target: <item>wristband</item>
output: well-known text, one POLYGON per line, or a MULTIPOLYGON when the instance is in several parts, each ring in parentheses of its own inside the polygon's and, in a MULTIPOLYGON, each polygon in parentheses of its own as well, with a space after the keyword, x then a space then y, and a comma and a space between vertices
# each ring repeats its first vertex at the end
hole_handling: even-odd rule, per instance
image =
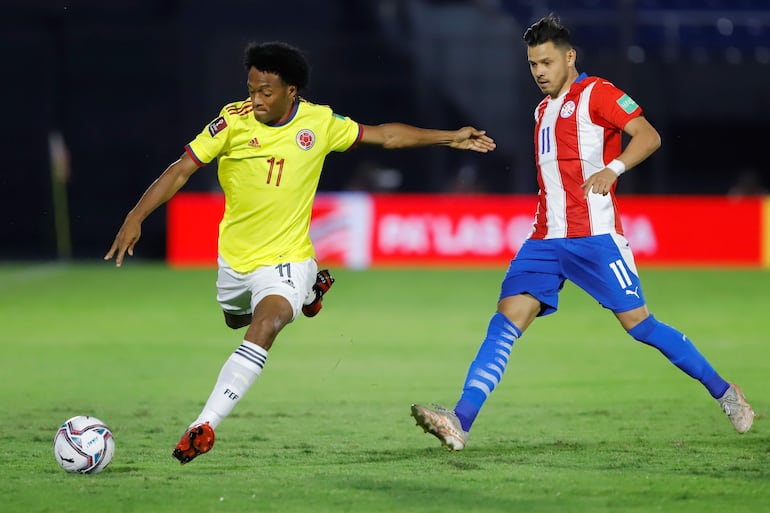
POLYGON ((624 163, 617 159, 615 159, 606 165, 606 167, 614 172, 618 176, 619 176, 626 171, 626 167, 624 163))

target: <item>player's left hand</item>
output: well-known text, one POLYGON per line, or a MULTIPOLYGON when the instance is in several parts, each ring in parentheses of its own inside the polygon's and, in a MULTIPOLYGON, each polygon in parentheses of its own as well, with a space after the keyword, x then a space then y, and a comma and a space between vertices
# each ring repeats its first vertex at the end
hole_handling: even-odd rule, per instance
POLYGON ((584 198, 587 198, 590 193, 592 192, 596 194, 607 195, 610 191, 613 185, 619 176, 610 169, 606 168, 590 176, 581 186, 584 192, 584 198))
POLYGON ((457 130, 454 139, 450 142, 449 146, 457 149, 470 150, 485 153, 492 151, 497 147, 493 139, 486 135, 486 131, 477 129, 469 126, 457 130))
POLYGON ((141 223, 130 216, 127 216, 110 249, 104 257, 104 260, 109 260, 115 257, 116 267, 121 267, 123 261, 126 253, 132 257, 134 253, 134 248, 141 235, 141 223))

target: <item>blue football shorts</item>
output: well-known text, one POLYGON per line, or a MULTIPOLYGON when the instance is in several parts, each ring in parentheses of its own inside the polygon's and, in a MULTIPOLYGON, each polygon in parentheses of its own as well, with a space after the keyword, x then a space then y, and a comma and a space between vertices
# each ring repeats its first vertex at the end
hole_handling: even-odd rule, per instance
POLYGON ((603 234, 588 237, 535 240, 527 239, 511 262, 501 285, 500 299, 520 294, 527 293, 539 300, 542 306, 539 317, 556 312, 558 305, 558 296, 563 287, 565 280, 569 280, 588 293, 604 307, 618 314, 645 305, 645 301, 631 250, 627 240, 619 234, 603 234))

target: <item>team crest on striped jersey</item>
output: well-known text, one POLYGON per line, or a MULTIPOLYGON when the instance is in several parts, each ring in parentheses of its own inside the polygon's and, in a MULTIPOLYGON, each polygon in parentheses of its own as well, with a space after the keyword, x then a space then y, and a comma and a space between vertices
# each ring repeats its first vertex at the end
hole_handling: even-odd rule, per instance
POLYGON ((220 116, 215 120, 208 126, 208 130, 211 136, 213 137, 222 130, 227 127, 227 123, 224 117, 220 116))
POLYGON ((575 112, 576 106, 574 100, 568 100, 562 107, 560 111, 560 117, 567 118, 571 116, 575 112))
POLYGON ((296 138, 296 142, 299 147, 303 150, 308 150, 312 148, 315 142, 315 135, 312 130, 306 129, 302 129, 297 133, 296 138))

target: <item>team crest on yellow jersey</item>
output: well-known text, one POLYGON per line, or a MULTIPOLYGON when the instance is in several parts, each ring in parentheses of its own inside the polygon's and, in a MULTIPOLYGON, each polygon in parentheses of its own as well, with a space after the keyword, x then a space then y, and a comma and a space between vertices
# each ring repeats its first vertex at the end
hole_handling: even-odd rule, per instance
POLYGON ((303 129, 298 132, 296 136, 296 142, 299 147, 303 150, 308 150, 314 146, 315 142, 315 134, 311 130, 307 129, 303 129))

